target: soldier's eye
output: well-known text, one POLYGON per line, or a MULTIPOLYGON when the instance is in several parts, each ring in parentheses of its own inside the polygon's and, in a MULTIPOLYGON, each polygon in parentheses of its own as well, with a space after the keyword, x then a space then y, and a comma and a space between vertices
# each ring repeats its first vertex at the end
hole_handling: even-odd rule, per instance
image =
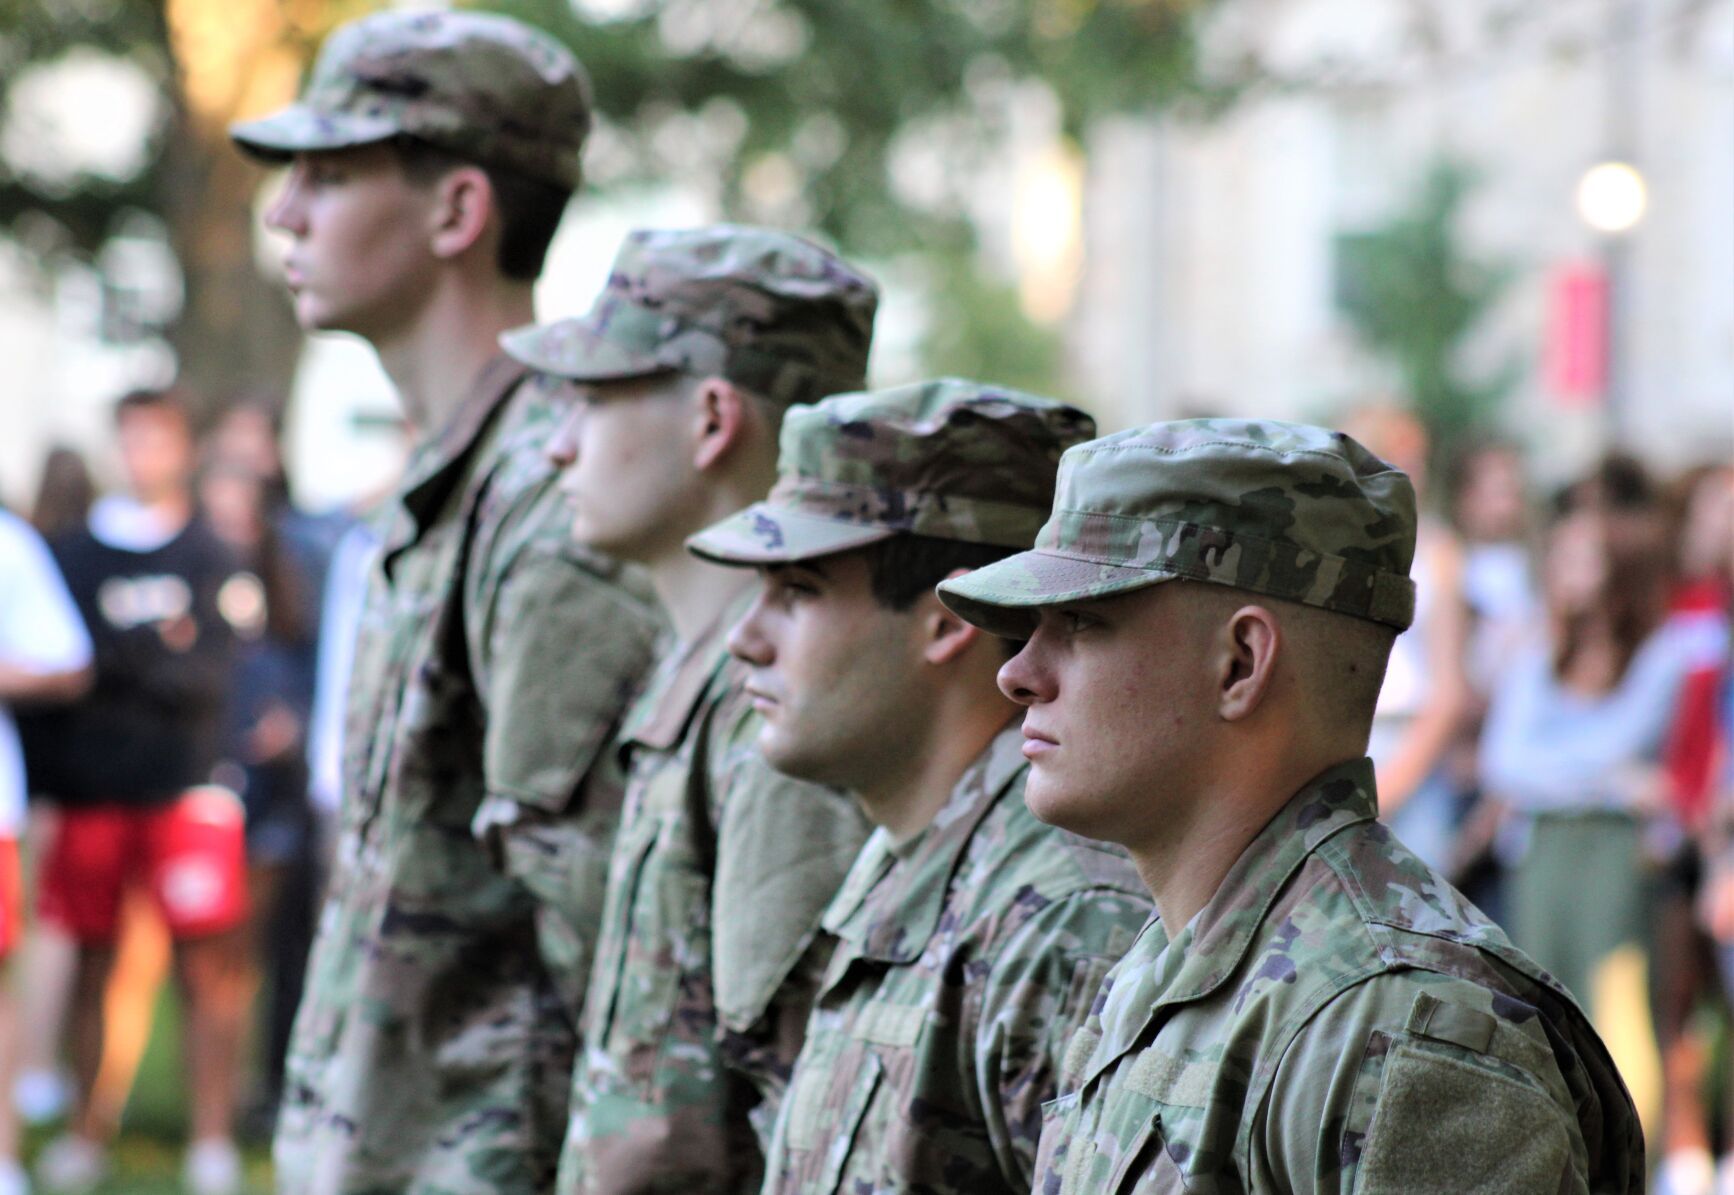
POLYGON ((1062 626, 1067 633, 1076 633, 1099 624, 1099 620, 1076 610, 1060 610, 1059 615, 1062 626))

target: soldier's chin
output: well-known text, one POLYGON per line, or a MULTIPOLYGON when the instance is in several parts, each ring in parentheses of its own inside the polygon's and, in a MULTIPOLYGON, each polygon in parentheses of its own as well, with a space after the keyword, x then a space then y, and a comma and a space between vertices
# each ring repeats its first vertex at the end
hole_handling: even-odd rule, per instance
POLYGON ((1025 802, 1033 815, 1045 823, 1066 829, 1082 832, 1078 824, 1080 810, 1076 795, 1069 792, 1066 785, 1054 777, 1049 769, 1033 767, 1027 779, 1024 794, 1025 802))
POLYGON ((638 550, 641 541, 634 537, 613 535, 606 526, 600 526, 585 514, 585 502, 578 498, 571 531, 573 539, 581 545, 606 554, 620 561, 637 564, 646 563, 642 552, 638 550))

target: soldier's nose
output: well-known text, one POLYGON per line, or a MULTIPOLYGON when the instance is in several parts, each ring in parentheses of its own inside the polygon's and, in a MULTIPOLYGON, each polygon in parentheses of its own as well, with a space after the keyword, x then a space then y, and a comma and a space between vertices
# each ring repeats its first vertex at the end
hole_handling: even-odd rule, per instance
POLYGON ((756 666, 769 665, 774 654, 758 623, 764 601, 763 589, 743 618, 731 628, 727 638, 727 648, 730 654, 746 663, 756 666))
POLYGON ((1051 680, 1038 665, 1032 650, 1033 643, 1026 643, 1019 653, 1001 667, 997 675, 998 686, 1007 698, 1021 705, 1030 706, 1053 699, 1053 687, 1051 680))

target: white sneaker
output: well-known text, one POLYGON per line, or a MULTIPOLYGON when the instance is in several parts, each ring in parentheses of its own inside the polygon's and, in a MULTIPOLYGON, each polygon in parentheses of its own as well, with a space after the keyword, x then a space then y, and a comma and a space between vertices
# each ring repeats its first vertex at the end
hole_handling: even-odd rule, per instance
POLYGON ((38 1126, 59 1118, 67 1112, 70 1094, 69 1085, 63 1076, 51 1070, 32 1070, 21 1072, 14 1082, 13 1101, 20 1117, 27 1125, 38 1126))
POLYGON ((1722 1157, 1717 1170, 1716 1195, 1734 1195, 1734 1153, 1725 1153, 1722 1157))
POLYGON ((1656 1171, 1654 1182, 1655 1195, 1714 1195, 1715 1179, 1714 1159, 1706 1149, 1677 1149, 1664 1155, 1656 1171))
POLYGON ((106 1176, 108 1168, 106 1150, 102 1145, 72 1134, 63 1134, 47 1144, 37 1159, 35 1170, 37 1181, 45 1192, 55 1195, 81 1195, 94 1189, 106 1176))
POLYGON ((233 1142, 226 1138, 214 1138, 195 1142, 188 1148, 183 1173, 183 1183, 190 1195, 240 1195, 242 1181, 242 1167, 240 1155, 233 1142))
POLYGON ((17 1159, 0 1159, 0 1195, 29 1195, 30 1187, 26 1171, 17 1159))

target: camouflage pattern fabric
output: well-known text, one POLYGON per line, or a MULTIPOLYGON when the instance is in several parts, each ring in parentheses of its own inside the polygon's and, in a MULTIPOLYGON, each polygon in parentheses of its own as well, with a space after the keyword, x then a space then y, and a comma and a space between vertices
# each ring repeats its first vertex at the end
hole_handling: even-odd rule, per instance
POLYGON ((1013 390, 953 378, 876 391, 836 395, 815 406, 790 410, 781 430, 778 480, 767 498, 689 539, 692 552, 720 563, 745 565, 804 559, 856 548, 903 533, 1020 548, 1029 546, 1048 515, 1061 452, 1094 436, 1094 420, 1072 406, 1013 390))
POLYGON ((496 1195, 545 1191, 551 1182, 564 1129, 581 975, 557 972, 538 952, 564 926, 581 925, 592 942, 599 921, 606 838, 619 798, 594 764, 617 727, 651 652, 656 626, 643 595, 611 564, 569 542, 570 517, 541 449, 561 413, 546 387, 523 381, 523 368, 501 357, 490 366, 449 426, 419 446, 389 515, 358 638, 347 721, 340 840, 291 1046, 275 1151, 279 1189, 287 1195, 496 1195), (564 817, 595 838, 557 867, 572 891, 590 891, 590 907, 542 908, 522 878, 499 872, 494 854, 472 836, 472 821, 486 802, 514 804, 528 814, 564 817))
POLYGON ((575 190, 580 180, 580 154, 592 120, 588 78, 570 52, 552 38, 510 18, 475 11, 385 11, 347 23, 326 40, 300 100, 277 113, 231 126, 230 135, 241 149, 269 161, 282 161, 297 152, 336 150, 409 137, 477 163, 501 166, 566 190, 575 190))
POLYGON ((941 599, 963 618, 1007 638, 1028 638, 1038 607, 1123 593, 1178 578, 1218 584, 1303 603, 1405 629, 1414 617, 1414 584, 1409 578, 1417 523, 1415 497, 1409 479, 1345 435, 1314 427, 1270 421, 1204 419, 1159 423, 1112 435, 1069 450, 1061 462, 1052 513, 1031 550, 940 585, 941 599))
POLYGON ((1637 1193, 1644 1189, 1643 1143, 1635 1110, 1604 1047, 1570 997, 1477 910, 1377 823, 1371 762, 1360 760, 1330 769, 1300 791, 1247 848, 1210 901, 1171 942, 1153 925, 1109 976, 1088 1022, 1068 1050, 1067 1095, 1043 1108, 1039 1195, 1137 1195, 1292 1190, 1383 1195, 1637 1193))
POLYGON ((958 783, 945 809, 920 836, 895 848, 884 830, 874 833, 825 917, 824 927, 839 938, 772 1143, 765 1195, 888 1195, 893 1192, 962 1195, 1027 1192, 1033 1177, 1042 1102, 1054 1096, 1064 1052, 1108 968, 1135 938, 1152 905, 1124 852, 1039 823, 1024 805, 1021 735, 1016 724, 1001 733, 958 783))
POLYGON ((838 391, 859 389, 864 382, 878 291, 875 283, 829 251, 790 233, 743 226, 715 225, 695 230, 639 230, 629 234, 591 311, 582 317, 509 331, 500 342, 511 355, 541 371, 579 381, 614 381, 678 372, 694 377, 722 377, 766 399, 782 404, 811 403, 838 391))
POLYGON ((748 604, 743 593, 708 634, 667 657, 635 706, 623 735, 631 777, 608 885, 603 931, 584 1021, 585 1052, 574 1074, 571 1121, 556 1188, 564 1195, 748 1193, 759 1190, 764 1135, 786 1084, 829 946, 819 935, 819 919, 866 837, 867 825, 847 795, 786 778, 768 768, 755 748, 759 726, 725 646, 726 633, 748 604))

